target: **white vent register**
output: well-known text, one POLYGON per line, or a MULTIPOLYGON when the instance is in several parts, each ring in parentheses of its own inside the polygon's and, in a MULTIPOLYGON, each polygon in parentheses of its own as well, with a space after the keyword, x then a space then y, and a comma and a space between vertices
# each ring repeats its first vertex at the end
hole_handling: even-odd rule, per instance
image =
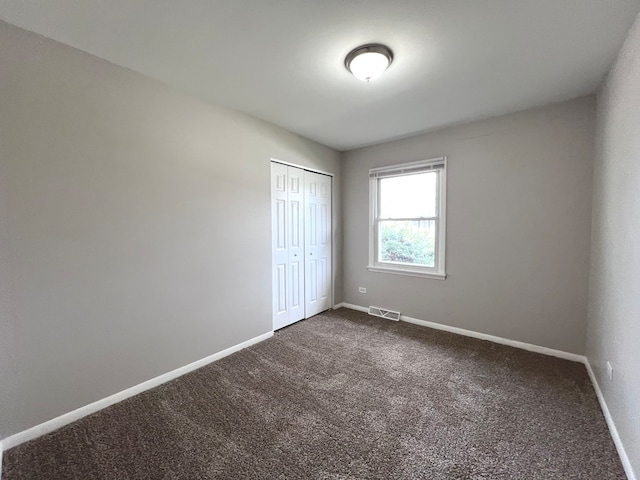
POLYGON ((381 308, 380 307, 370 306, 368 313, 371 315, 396 321, 400 321, 400 312, 381 308))

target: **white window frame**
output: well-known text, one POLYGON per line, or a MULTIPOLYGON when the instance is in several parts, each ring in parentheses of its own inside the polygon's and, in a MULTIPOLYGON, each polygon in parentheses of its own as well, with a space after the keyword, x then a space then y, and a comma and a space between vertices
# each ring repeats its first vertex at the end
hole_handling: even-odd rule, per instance
POLYGON ((447 160, 445 156, 426 160, 370 169, 369 172, 370 182, 369 217, 369 262, 367 267, 369 271, 445 280, 446 276, 445 264, 446 230, 446 170, 447 160), (425 220, 436 220, 435 263, 434 267, 428 267, 378 261, 378 226, 381 219, 378 215, 379 209, 379 182, 381 178, 392 176, 402 176, 429 171, 438 171, 436 209, 436 217, 425 218, 425 220))

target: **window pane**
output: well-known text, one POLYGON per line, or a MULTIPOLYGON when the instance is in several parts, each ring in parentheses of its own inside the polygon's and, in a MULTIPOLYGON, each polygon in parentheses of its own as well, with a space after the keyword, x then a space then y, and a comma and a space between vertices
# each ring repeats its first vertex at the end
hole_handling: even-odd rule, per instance
POLYGON ((436 222, 432 220, 424 220, 420 221, 379 221, 379 261, 418 265, 428 267, 435 267, 435 238, 436 222))
POLYGON ((380 218, 400 218, 423 217, 432 217, 436 216, 437 172, 428 172, 424 173, 379 179, 380 211, 380 218))

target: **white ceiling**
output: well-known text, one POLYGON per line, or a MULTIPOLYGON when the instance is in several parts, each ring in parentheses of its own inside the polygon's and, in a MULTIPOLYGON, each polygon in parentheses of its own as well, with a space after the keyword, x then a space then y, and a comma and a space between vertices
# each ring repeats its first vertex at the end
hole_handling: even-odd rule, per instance
POLYGON ((639 0, 111 0, 0 0, 0 17, 6 21, 139 72, 193 94, 259 117, 341 151, 435 129, 448 125, 568 99, 594 92, 612 63, 640 7, 639 0), (370 42, 384 43, 394 51, 395 61, 383 76, 368 85, 353 78, 344 67, 344 57, 353 47, 370 42))

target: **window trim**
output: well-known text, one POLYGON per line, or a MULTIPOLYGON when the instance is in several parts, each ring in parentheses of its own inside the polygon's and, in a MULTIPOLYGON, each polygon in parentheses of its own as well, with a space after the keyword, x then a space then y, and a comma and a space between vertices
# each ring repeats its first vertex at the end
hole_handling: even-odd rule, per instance
POLYGON ((369 169, 369 261, 366 269, 373 272, 403 275, 443 280, 446 278, 445 262, 446 256, 446 186, 447 158, 444 156, 425 160, 369 169), (377 262, 377 216, 379 205, 378 185, 381 178, 396 175, 400 176, 419 171, 437 170, 438 170, 438 192, 436 200, 437 208, 435 251, 435 267, 411 266, 404 264, 394 264, 390 262, 377 262))

